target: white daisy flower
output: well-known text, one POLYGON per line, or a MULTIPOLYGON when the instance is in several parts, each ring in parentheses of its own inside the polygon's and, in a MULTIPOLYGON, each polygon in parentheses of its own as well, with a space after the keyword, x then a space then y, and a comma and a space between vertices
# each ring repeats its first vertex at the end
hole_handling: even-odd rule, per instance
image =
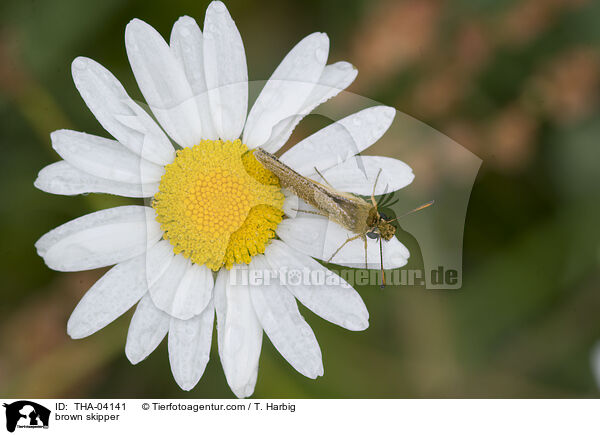
MULTIPOLYGON (((140 89, 157 122, 128 96, 122 85, 107 69, 91 59, 80 57, 71 64, 75 85, 94 116, 115 140, 67 130, 52 132, 52 146, 63 159, 42 169, 34 185, 49 193, 68 195, 96 192, 135 198, 152 198, 148 206, 124 206, 98 211, 70 221, 41 237, 35 247, 50 268, 60 271, 79 271, 114 265, 82 298, 68 321, 67 330, 72 338, 83 338, 103 328, 137 304, 128 332, 125 352, 134 365, 147 357, 168 334, 169 359, 175 380, 184 391, 193 388, 201 377, 209 358, 215 312, 217 316, 219 353, 229 386, 238 398, 252 395, 256 383, 263 330, 280 353, 298 371, 311 379, 323 374, 321 352, 315 336, 299 312, 296 299, 323 318, 350 330, 362 330, 368 327, 368 312, 359 294, 348 285, 234 285, 230 277, 245 263, 252 270, 300 270, 327 271, 316 259, 325 260, 348 238, 348 231, 322 217, 289 213, 291 197, 285 198, 277 178, 261 166, 249 151, 259 146, 273 153, 282 147, 299 121, 317 106, 347 88, 358 72, 346 61, 327 65, 329 42, 325 33, 314 33, 301 40, 279 64, 247 116, 248 89, 246 60, 242 39, 223 2, 211 2, 206 12, 203 32, 191 17, 181 17, 175 24, 168 44, 154 28, 136 18, 127 25, 125 36, 127 54, 140 89)), ((410 167, 392 158, 355 156, 379 139, 389 127, 396 111, 388 107, 373 107, 349 116, 308 137, 283 154, 281 160, 300 173, 312 178, 318 168, 336 188, 369 195, 377 172, 382 169, 377 195, 404 187, 413 180, 410 167)), ((410 254, 395 237, 384 245, 384 263, 389 269, 404 266, 410 254)), ((332 261, 339 264, 363 265, 363 241, 349 243, 332 261)), ((377 240, 369 240, 369 264, 379 265, 377 240)))

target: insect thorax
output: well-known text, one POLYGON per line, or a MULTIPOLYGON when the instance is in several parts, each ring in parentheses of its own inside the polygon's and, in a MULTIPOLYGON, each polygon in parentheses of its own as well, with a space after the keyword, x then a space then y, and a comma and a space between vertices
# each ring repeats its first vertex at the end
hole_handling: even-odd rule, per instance
POLYGON ((368 216, 366 220, 366 225, 372 233, 375 229, 376 231, 385 241, 390 240, 394 236, 396 229, 393 225, 387 222, 383 216, 379 214, 375 207, 372 207, 369 211, 368 216))
POLYGON ((368 228, 373 228, 377 227, 379 222, 381 218, 375 207, 372 207, 369 211, 368 218, 367 216, 366 224, 368 228))

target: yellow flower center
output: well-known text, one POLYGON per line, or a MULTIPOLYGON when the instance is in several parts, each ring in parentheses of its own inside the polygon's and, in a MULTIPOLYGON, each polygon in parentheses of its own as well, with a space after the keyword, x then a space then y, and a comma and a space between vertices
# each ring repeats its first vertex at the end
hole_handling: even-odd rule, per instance
POLYGON ((251 257, 264 252, 266 244, 275 236, 275 230, 283 215, 282 209, 284 198, 277 178, 254 158, 253 153, 240 141, 203 140, 199 145, 177 151, 175 160, 167 166, 152 204, 166 239, 171 243, 175 254, 182 254, 196 264, 205 264, 215 271, 225 266, 229 269, 235 263, 250 263, 251 257))

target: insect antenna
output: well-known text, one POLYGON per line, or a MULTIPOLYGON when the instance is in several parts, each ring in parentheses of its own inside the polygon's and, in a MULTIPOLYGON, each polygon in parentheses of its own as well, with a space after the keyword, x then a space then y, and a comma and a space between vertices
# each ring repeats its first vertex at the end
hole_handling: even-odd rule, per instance
POLYGON ((434 204, 434 200, 432 200, 420 206, 401 215, 396 217, 396 218, 390 220, 386 220, 387 224, 402 218, 408 215, 424 209, 434 204))

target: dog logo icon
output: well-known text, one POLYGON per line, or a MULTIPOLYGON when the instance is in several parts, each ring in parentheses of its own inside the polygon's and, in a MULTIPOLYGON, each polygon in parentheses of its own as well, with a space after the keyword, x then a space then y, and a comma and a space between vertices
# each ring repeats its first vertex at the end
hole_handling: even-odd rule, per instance
POLYGON ((25 400, 21 400, 8 404, 2 404, 6 409, 6 427, 9 432, 14 432, 16 428, 48 428, 51 411, 45 407, 34 402, 25 400))

